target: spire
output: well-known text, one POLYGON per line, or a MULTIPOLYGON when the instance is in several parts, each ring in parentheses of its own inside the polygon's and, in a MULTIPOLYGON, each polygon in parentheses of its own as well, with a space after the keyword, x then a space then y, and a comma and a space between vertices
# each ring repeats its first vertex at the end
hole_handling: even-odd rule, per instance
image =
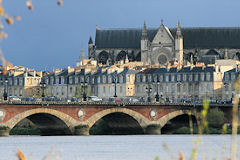
POLYGON ((90 36, 88 44, 93 44, 92 37, 90 36))
POLYGON ((82 48, 80 52, 80 56, 79 57, 80 61, 83 61, 85 58, 85 54, 83 48, 82 48))
POLYGON ((125 63, 129 63, 128 54, 126 54, 126 56, 125 63))
POLYGON ((193 64, 193 54, 191 54, 191 57, 190 62, 192 66, 193 64))
POLYGON ((228 59, 228 49, 226 47, 225 50, 224 59, 228 59))
POLYGON ((176 26, 177 31, 176 32, 176 36, 180 36, 178 37, 182 36, 180 24, 180 22, 179 20, 176 26))
POLYGON ((140 39, 144 40, 147 40, 148 39, 146 26, 146 22, 144 20, 144 25, 142 31, 142 38, 140 39))

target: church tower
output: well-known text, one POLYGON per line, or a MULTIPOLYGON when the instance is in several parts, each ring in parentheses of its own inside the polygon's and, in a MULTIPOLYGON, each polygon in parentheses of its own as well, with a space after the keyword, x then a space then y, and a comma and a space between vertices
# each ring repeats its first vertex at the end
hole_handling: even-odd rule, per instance
POLYGON ((141 43, 141 61, 145 63, 146 61, 147 63, 149 58, 148 55, 148 42, 149 44, 147 33, 146 24, 144 21, 144 25, 142 30, 141 43))
POLYGON ((88 59, 94 58, 92 54, 94 49, 92 38, 91 36, 90 36, 88 44, 88 59))
POLYGON ((183 65, 183 37, 181 31, 180 24, 179 20, 178 23, 176 27, 176 31, 175 42, 175 57, 179 64, 182 65, 183 65))

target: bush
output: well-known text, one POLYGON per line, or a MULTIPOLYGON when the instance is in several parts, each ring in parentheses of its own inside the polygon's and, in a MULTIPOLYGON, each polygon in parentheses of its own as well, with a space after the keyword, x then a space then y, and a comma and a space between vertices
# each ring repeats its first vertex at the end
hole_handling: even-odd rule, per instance
POLYGON ((211 109, 208 114, 207 117, 207 121, 209 125, 209 127, 216 128, 222 128, 222 127, 224 123, 224 113, 216 108, 215 109, 211 109))
POLYGON ((179 128, 175 131, 175 134, 190 134, 190 128, 188 127, 184 127, 186 126, 179 128))

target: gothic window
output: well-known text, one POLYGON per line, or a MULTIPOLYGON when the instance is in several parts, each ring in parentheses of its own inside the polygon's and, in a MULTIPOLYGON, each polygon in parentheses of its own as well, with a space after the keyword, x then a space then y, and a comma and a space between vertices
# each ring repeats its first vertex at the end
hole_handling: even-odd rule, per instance
POLYGON ((128 54, 124 51, 122 51, 117 55, 116 60, 117 61, 125 60, 126 58, 126 54, 128 54))
POLYGON ((159 64, 164 65, 167 63, 167 57, 163 54, 159 56, 158 59, 159 64))
POLYGON ((108 53, 105 51, 103 51, 99 54, 98 59, 98 63, 106 64, 109 57, 108 53))
POLYGON ((136 57, 136 61, 141 61, 141 52, 139 52, 136 57))
POLYGON ((103 92, 105 95, 106 91, 105 86, 103 86, 103 92))
POLYGON ((120 93, 122 93, 122 86, 120 86, 120 93))

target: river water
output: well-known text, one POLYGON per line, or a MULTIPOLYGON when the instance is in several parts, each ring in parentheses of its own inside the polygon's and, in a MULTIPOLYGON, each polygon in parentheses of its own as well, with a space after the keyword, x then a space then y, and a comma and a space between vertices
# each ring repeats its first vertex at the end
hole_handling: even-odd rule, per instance
MULTIPOLYGON (((48 160, 58 159, 69 160, 155 160, 156 156, 158 156, 160 160, 179 160, 179 155, 178 153, 180 149, 187 160, 190 157, 196 140, 200 140, 199 146, 197 151, 199 160, 206 159, 212 160, 214 158, 221 159, 224 151, 225 158, 230 156, 231 135, 204 135, 199 139, 197 134, 193 136, 189 135, 141 135, 139 136, 47 136, 49 137, 41 136, 20 136, 0 137, 0 160, 17 160, 16 153, 17 148, 20 148, 25 154, 28 159, 35 160, 40 160, 44 159, 44 156, 48 156, 48 160)), ((238 135, 238 145, 240 141, 240 137, 238 135)), ((240 148, 237 152, 240 153, 240 148)))

